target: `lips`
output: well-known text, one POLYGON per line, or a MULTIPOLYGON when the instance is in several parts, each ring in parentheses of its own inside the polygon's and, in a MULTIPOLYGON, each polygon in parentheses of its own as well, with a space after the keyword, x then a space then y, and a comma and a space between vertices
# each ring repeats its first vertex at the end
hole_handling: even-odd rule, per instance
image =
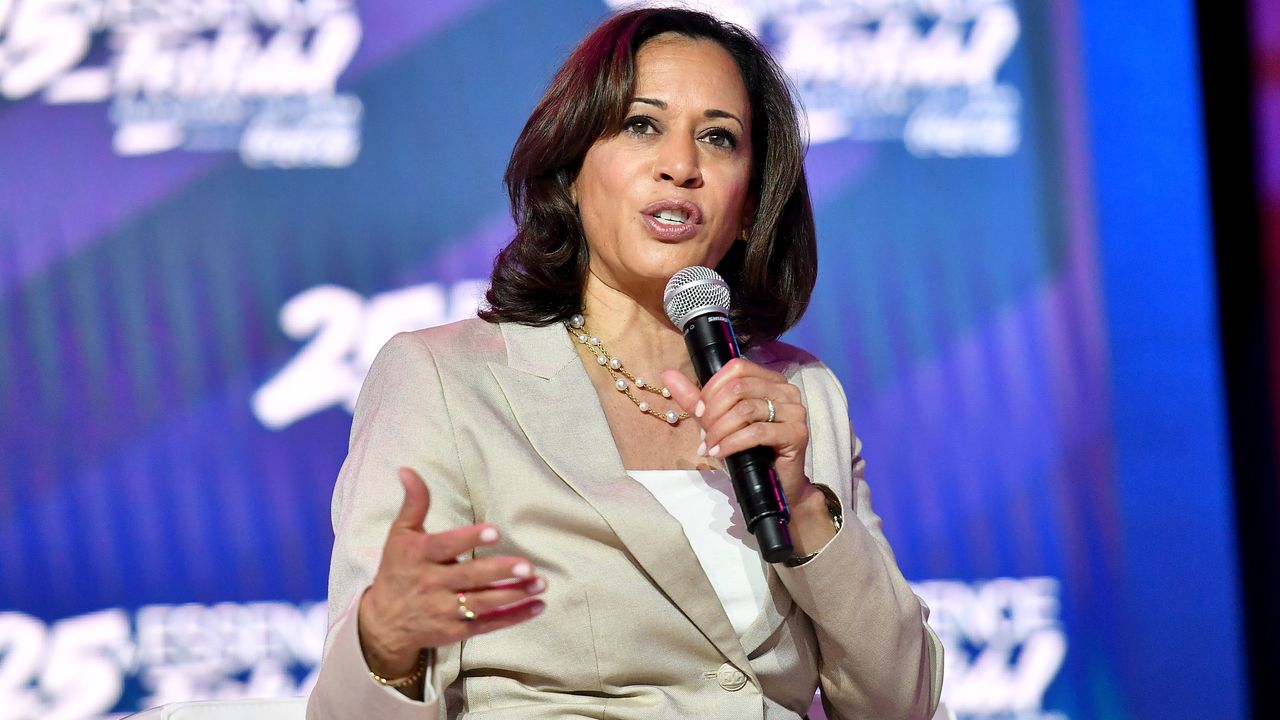
POLYGON ((653 236, 662 240, 682 240, 696 235, 702 222, 702 214, 700 208, 692 202, 681 200, 660 200, 645 207, 640 211, 646 227, 653 236))

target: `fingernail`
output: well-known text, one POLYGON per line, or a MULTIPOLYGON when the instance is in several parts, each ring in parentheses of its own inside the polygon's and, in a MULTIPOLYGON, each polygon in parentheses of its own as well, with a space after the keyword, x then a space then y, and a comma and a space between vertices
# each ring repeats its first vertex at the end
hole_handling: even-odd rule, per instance
POLYGON ((499 535, 496 529, 491 527, 487 527, 481 531, 479 536, 481 541, 486 542, 493 542, 498 539, 499 535))
POLYGON ((705 429, 701 428, 699 428, 700 436, 701 439, 705 440, 706 434, 705 429))
POLYGON ((713 457, 718 457, 720 452, 720 446, 721 445, 717 444, 708 451, 708 454, 713 457))
POLYGON ((705 409, 705 405, 703 401, 699 400, 695 408, 695 417, 702 417, 704 413, 705 409))
POLYGON ((706 442, 701 442, 697 450, 697 455, 701 457, 706 455, 706 442))
POLYGON ((533 593, 537 593, 541 592, 545 589, 546 585, 545 581, 541 578, 537 578, 529 587, 529 592, 533 593))
POLYGON ((531 615, 537 615, 541 613, 545 609, 545 605, 541 603, 536 603, 531 607, 530 612, 531 615))
POLYGON ((516 577, 528 577, 532 575, 532 567, 527 563, 520 563, 513 567, 512 573, 516 577))

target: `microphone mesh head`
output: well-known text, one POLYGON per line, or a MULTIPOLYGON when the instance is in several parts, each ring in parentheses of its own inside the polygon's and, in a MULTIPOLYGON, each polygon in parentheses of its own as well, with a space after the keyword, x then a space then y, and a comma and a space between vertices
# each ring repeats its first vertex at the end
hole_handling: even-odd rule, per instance
POLYGON ((710 312, 715 312, 728 315, 730 306, 730 289, 721 276, 712 269, 700 266, 690 266, 679 271, 672 276, 664 291, 664 308, 668 316, 676 327, 683 329, 685 324, 690 318, 710 312))

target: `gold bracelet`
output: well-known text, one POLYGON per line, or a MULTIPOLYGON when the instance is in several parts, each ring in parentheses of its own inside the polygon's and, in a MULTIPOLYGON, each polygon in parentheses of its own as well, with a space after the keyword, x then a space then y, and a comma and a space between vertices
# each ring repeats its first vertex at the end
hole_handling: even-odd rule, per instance
MULTIPOLYGON (((811 485, 822 492, 826 500, 826 507, 831 517, 836 532, 838 533, 843 523, 842 506, 834 491, 826 485, 814 483, 811 485)), ((811 561, 819 554, 820 550, 803 556, 789 558, 784 561, 784 567, 797 567, 811 561)))
POLYGON ((425 673, 427 663, 428 651, 425 649, 421 649, 419 655, 419 659, 416 671, 412 674, 406 677, 397 679, 388 679, 380 676, 371 670, 369 674, 372 679, 381 685, 397 689, 405 688, 412 685, 422 678, 425 673))

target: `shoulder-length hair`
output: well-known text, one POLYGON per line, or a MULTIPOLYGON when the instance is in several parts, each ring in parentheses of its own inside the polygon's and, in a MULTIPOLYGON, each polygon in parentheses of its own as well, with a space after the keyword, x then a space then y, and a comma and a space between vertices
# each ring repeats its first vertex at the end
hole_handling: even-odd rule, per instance
POLYGON ((753 147, 751 192, 756 204, 747 242, 736 242, 716 268, 732 289, 732 317, 740 342, 745 346, 776 338, 798 321, 807 307, 817 273, 815 229, 803 165, 804 147, 791 88, 783 73, 756 38, 738 26, 700 12, 683 9, 638 9, 612 17, 587 36, 566 60, 528 120, 515 145, 504 177, 517 230, 514 238, 496 257, 482 318, 492 322, 508 321, 540 326, 563 320, 580 311, 589 262, 588 246, 570 189, 589 148, 602 137, 618 132, 633 94, 636 54, 645 42, 665 32, 717 42, 735 59, 750 99, 753 147))

